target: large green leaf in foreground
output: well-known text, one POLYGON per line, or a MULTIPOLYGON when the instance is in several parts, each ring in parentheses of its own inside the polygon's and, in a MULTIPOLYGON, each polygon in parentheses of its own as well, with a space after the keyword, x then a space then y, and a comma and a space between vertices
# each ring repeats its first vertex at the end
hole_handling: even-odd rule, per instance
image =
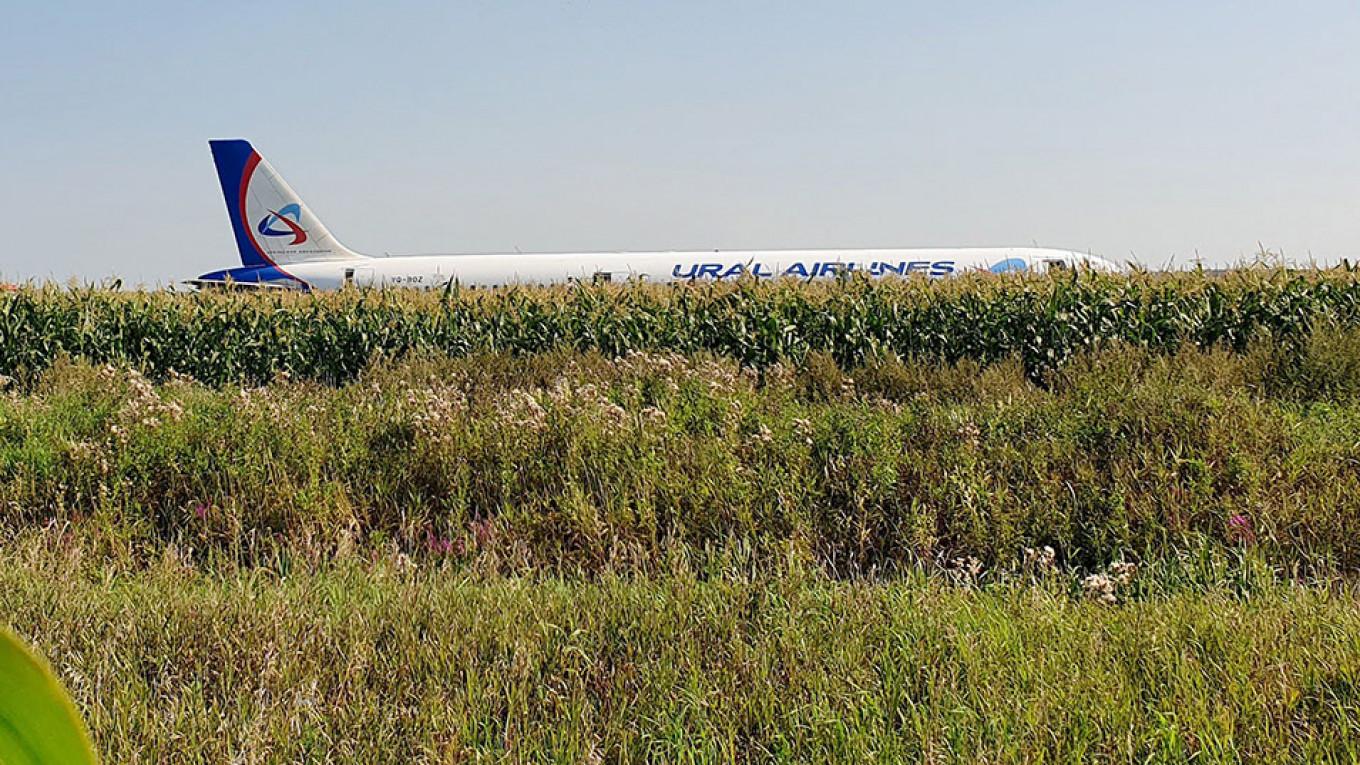
POLYGON ((0 630, 0 765, 77 765, 97 762, 83 725, 71 701, 45 663, 6 630, 0 630))

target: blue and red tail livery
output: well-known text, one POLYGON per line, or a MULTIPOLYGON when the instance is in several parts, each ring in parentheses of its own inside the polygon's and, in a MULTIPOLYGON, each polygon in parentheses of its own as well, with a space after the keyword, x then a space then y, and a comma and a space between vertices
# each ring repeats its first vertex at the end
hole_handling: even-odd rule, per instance
POLYGON ((337 241, 272 167, 246 140, 210 140, 212 152, 238 251, 244 268, 253 270, 250 279, 240 281, 284 281, 303 288, 310 287, 309 281, 297 273, 296 264, 310 262, 331 262, 361 258, 337 241))

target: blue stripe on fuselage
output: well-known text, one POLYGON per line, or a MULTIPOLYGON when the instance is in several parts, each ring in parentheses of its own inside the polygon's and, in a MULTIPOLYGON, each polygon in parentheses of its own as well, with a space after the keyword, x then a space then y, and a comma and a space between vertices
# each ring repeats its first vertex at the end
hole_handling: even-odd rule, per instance
POLYGON ((301 287, 304 291, 308 288, 305 283, 275 267, 267 266, 256 268, 240 268, 226 269, 210 272, 200 275, 198 279, 205 282, 232 282, 241 284, 281 283, 290 287, 301 287))

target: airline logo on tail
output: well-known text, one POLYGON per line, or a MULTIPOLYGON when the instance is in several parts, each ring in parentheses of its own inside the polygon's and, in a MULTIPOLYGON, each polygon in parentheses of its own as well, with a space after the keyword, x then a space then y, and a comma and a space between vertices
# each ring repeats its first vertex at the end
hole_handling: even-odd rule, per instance
POLYGON ((282 207, 278 210, 272 210, 258 222, 257 230, 261 235, 273 237, 293 236, 293 240, 287 244, 291 246, 301 244, 307 241, 307 233, 299 224, 301 217, 300 204, 292 203, 282 207), (276 223, 283 224, 284 228, 274 228, 276 223))

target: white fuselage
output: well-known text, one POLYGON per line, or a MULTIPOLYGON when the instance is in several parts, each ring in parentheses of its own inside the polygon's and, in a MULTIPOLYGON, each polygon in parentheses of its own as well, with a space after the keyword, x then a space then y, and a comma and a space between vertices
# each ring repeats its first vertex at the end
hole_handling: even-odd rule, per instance
POLYGON ((242 266, 207 273, 190 282, 201 286, 228 285, 314 289, 399 286, 432 289, 454 284, 471 287, 637 281, 650 283, 780 277, 799 279, 832 278, 852 271, 874 277, 942 277, 971 272, 1044 272, 1053 268, 1115 270, 1115 265, 1096 257, 1067 250, 1035 248, 837 249, 818 250, 463 254, 372 258, 345 247, 250 143, 239 138, 209 141, 242 266))
POLYGON ((1113 271, 1114 265, 1096 257, 1072 251, 1037 248, 944 248, 936 249, 898 249, 564 253, 429 255, 298 262, 280 268, 313 289, 335 289, 350 285, 362 287, 402 286, 439 289, 451 283, 473 287, 489 287, 515 284, 536 285, 581 282, 616 282, 637 281, 652 283, 699 280, 724 280, 744 277, 813 279, 834 277, 846 272, 880 276, 919 276, 935 278, 977 271, 1046 271, 1053 268, 1088 268, 1113 271))

